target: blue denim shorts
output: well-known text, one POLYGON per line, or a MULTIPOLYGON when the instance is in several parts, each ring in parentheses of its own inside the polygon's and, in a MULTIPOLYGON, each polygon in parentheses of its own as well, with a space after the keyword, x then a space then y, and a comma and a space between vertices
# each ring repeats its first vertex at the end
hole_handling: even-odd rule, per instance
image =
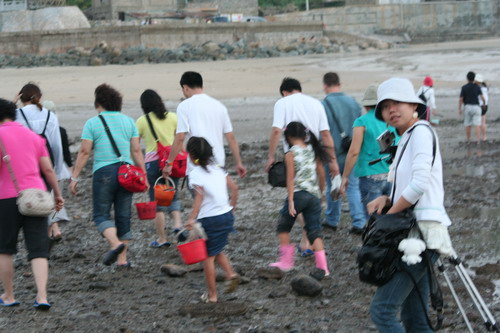
POLYGON ((231 210, 227 213, 216 216, 203 218, 198 220, 202 225, 204 229, 207 236, 206 244, 207 248, 208 256, 214 256, 222 252, 224 248, 228 243, 228 236, 230 232, 234 231, 233 224, 234 226, 234 218, 231 210))
MULTIPOLYGON (((157 179, 163 175, 159 168, 159 160, 154 161, 148 162, 146 164, 147 175, 149 184, 150 184, 149 195, 151 201, 154 201, 154 184, 157 179)), ((157 212, 161 212, 168 213, 175 211, 181 211, 182 207, 181 203, 178 197, 179 187, 178 189, 179 178, 172 178, 177 189, 177 190, 170 206, 157 206, 157 212)))
POLYGON ((290 232, 294 224, 298 214, 302 213, 304 218, 305 223, 304 230, 305 228, 310 244, 314 243, 315 239, 323 237, 322 228, 320 223, 321 209, 321 204, 319 198, 306 191, 298 191, 294 193, 294 204, 297 215, 294 217, 289 214, 289 208, 288 199, 286 199, 283 208, 281 209, 277 229, 278 233, 290 232))

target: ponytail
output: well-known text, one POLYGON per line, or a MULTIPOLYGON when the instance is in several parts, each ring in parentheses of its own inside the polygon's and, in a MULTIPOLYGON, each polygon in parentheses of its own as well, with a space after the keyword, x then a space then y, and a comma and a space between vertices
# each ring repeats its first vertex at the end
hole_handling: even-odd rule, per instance
POLYGON ((20 98, 23 103, 30 103, 36 105, 39 109, 41 111, 43 107, 40 101, 42 96, 42 94, 40 88, 36 85, 34 83, 30 82, 24 86, 23 87, 20 92, 21 96, 20 98))
POLYGON ((188 141, 187 146, 187 150, 192 160, 196 165, 200 165, 204 170, 208 171, 207 166, 213 162, 213 151, 212 147, 207 140, 202 137, 191 137, 188 141))
POLYGON ((145 115, 150 112, 153 112, 159 120, 167 119, 166 118, 168 112, 160 96, 156 91, 150 89, 146 89, 142 94, 140 98, 141 106, 145 115))

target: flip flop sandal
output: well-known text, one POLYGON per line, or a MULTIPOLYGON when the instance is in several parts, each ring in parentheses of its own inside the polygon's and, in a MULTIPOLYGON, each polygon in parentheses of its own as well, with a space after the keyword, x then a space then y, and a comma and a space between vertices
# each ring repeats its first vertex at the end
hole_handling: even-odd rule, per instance
POLYGON ((218 302, 216 302, 210 301, 208 296, 208 292, 204 292, 206 293, 203 293, 200 297, 201 302, 203 303, 210 304, 214 304, 218 302))
POLYGON ((169 247, 171 246, 171 242, 167 241, 163 243, 159 243, 159 242, 155 240, 155 241, 152 242, 148 245, 153 248, 169 247))
POLYGON ((130 262, 131 261, 128 261, 124 264, 119 264, 118 263, 117 268, 122 269, 128 269, 132 268, 132 266, 130 262))
POLYGON ((314 251, 310 249, 302 250, 300 246, 301 245, 297 245, 296 247, 298 252, 300 253, 301 257, 308 257, 314 255, 314 251))
POLYGON ((225 289, 224 293, 227 294, 232 293, 236 290, 240 283, 241 279, 239 275, 235 275, 225 282, 225 289))
POLYGON ((20 305, 20 302, 15 301, 11 303, 5 303, 0 297, 0 306, 8 307, 12 307, 20 305))
POLYGON ((39 303, 39 302, 35 300, 33 307, 38 310, 44 311, 48 311, 51 307, 51 304, 47 303, 39 303))
POLYGON ((122 243, 115 249, 109 251, 104 255, 103 262, 104 265, 109 266, 115 262, 118 258, 119 254, 123 252, 125 249, 125 244, 122 243))

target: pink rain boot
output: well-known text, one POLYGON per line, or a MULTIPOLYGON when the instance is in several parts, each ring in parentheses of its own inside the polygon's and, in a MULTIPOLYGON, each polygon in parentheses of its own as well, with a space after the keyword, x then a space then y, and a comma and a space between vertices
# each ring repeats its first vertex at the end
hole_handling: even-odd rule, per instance
POLYGON ((294 266, 294 252, 295 248, 293 244, 288 244, 290 245, 284 245, 280 246, 279 250, 280 254, 279 261, 271 264, 268 266, 273 267, 277 267, 281 270, 286 272, 287 271, 291 270, 294 266))
POLYGON ((325 251, 323 250, 319 251, 317 251, 314 253, 315 257, 316 267, 325 271, 325 277, 330 275, 328 268, 325 251))

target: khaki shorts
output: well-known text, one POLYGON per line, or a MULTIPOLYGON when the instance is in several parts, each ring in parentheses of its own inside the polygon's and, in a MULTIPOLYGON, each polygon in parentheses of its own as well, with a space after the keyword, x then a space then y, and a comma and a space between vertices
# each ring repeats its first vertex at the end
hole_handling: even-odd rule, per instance
POLYGON ((474 105, 466 104, 464 107, 464 125, 465 127, 474 126, 480 126, 481 124, 481 115, 482 111, 480 106, 478 105, 474 105))

